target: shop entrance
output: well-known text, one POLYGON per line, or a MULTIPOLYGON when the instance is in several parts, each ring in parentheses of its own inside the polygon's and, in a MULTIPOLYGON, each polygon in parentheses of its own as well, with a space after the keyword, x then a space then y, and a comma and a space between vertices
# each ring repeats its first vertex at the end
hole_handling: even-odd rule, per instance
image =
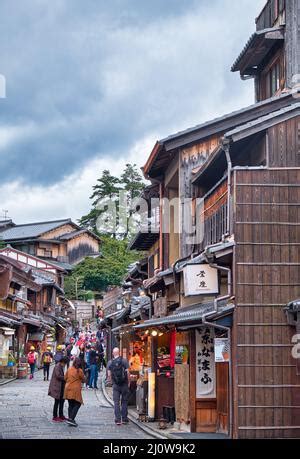
POLYGON ((190 406, 191 410, 191 431, 202 433, 221 433, 227 435, 229 434, 229 354, 229 342, 225 334, 208 326, 209 327, 200 327, 196 330, 191 332, 191 361, 195 364, 190 366, 191 388, 190 406))
POLYGON ((227 434, 229 433, 229 362, 216 363, 216 372, 217 394, 216 409, 217 413, 216 420, 216 426, 217 432, 227 434))

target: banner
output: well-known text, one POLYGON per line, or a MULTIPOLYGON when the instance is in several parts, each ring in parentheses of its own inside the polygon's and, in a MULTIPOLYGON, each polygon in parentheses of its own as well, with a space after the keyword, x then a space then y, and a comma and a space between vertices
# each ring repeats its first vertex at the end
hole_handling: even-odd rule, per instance
POLYGON ((214 329, 207 327, 196 331, 196 398, 212 398, 216 397, 215 370, 214 341, 214 329))

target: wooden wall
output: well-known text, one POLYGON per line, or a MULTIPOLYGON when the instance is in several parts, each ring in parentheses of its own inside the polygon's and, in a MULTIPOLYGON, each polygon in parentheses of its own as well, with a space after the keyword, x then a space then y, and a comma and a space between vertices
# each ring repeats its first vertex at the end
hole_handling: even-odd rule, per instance
POLYGON ((295 328, 287 325, 287 320, 283 308, 290 301, 300 297, 300 278, 299 274, 300 258, 300 170, 276 170, 235 170, 234 175, 234 218, 234 229, 236 244, 235 252, 234 279, 236 302, 233 336, 234 344, 233 361, 234 375, 234 437, 245 438, 269 438, 300 437, 300 410, 299 406, 300 378, 296 373, 296 363, 291 354, 292 347, 291 338, 296 332, 295 328))
POLYGON ((300 118, 299 116, 278 124, 268 129, 269 155, 269 167, 300 167, 300 118))
POLYGON ((72 232, 77 230, 78 229, 74 226, 70 224, 65 224, 67 225, 63 225, 60 227, 44 233, 40 238, 43 239, 54 239, 65 234, 72 232))

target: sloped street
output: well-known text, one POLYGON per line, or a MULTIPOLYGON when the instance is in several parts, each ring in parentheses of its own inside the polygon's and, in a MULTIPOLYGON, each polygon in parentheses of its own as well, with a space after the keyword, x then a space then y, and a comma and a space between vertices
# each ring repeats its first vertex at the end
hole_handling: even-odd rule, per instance
MULTIPOLYGON (((116 426, 114 422, 113 410, 103 396, 101 390, 96 391, 84 389, 83 394, 84 404, 80 409, 77 417, 78 427, 74 428, 65 423, 56 423, 52 422, 53 399, 47 395, 49 382, 43 382, 42 371, 38 371, 33 380, 16 380, 7 384, 0 386, 0 439, 7 439, 121 439, 151 438, 131 422, 129 425, 116 426)), ((67 401, 65 407, 65 416, 67 413, 67 401)))

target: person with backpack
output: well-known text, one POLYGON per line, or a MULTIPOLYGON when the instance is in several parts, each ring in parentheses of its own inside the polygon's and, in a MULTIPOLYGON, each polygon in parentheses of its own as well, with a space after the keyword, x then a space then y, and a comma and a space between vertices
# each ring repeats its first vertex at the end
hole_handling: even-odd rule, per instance
POLYGON ((113 385, 113 395, 114 407, 115 421, 116 425, 128 424, 128 409, 129 387, 129 377, 128 370, 129 366, 128 361, 120 356, 120 352, 119 348, 113 348, 113 359, 109 361, 107 366, 108 374, 108 379, 113 385), (120 403, 121 405, 121 411, 120 408, 120 403))
POLYGON ((51 351, 51 347, 49 346, 48 346, 46 351, 43 353, 42 358, 43 367, 44 381, 49 381, 49 376, 50 364, 51 364, 53 359, 53 355, 51 351))
POLYGON ((33 379, 34 375, 35 367, 37 362, 38 356, 37 352, 35 352, 35 347, 33 346, 31 346, 27 357, 27 361, 30 366, 30 379, 33 379))
POLYGON ((59 361, 60 361, 63 356, 64 358, 63 346, 61 345, 57 345, 56 350, 55 356, 54 357, 55 363, 59 363, 59 361))

